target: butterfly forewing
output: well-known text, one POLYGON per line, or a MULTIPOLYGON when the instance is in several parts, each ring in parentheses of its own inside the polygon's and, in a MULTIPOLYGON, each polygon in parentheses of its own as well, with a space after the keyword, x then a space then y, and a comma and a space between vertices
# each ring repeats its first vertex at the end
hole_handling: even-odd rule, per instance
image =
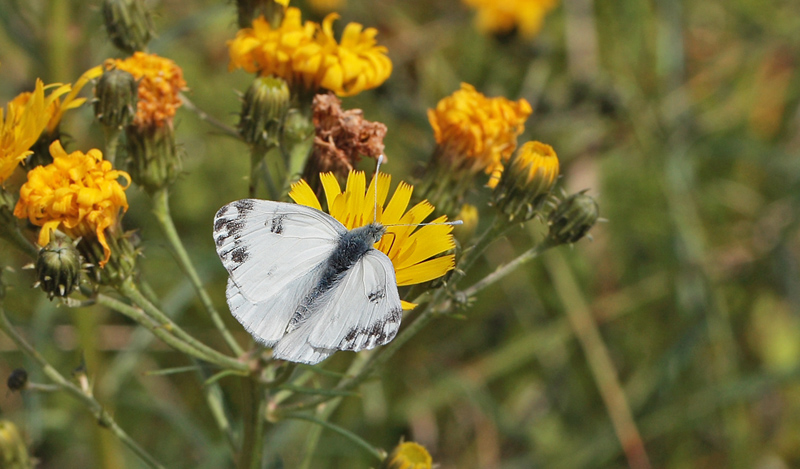
POLYGON ((345 228, 336 220, 317 210, 299 205, 249 199, 244 199, 229 204, 220 209, 215 217, 214 236, 217 252, 230 276, 227 291, 228 302, 232 313, 258 341, 270 347, 284 335, 287 324, 299 300, 318 280, 320 268, 329 257, 345 228))

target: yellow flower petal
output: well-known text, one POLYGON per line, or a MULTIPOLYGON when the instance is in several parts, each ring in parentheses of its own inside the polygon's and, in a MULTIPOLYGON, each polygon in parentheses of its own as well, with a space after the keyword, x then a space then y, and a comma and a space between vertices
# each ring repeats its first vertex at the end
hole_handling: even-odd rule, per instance
POLYGON ((434 279, 440 277, 455 267, 455 256, 451 254, 427 261, 396 271, 398 286, 412 285, 429 281, 434 279))
POLYGON ((314 192, 304 179, 297 182, 291 185, 291 190, 288 195, 295 203, 317 209, 318 210, 322 210, 320 203, 314 192))

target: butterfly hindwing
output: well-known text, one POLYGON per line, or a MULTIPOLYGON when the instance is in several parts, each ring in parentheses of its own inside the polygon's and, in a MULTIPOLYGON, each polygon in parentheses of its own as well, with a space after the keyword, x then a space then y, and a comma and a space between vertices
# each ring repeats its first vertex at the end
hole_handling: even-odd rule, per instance
POLYGON ((285 336, 276 344, 273 355, 277 358, 313 364, 325 358, 337 350, 359 351, 387 343, 393 339, 399 328, 402 315, 401 303, 397 289, 394 270, 390 260, 381 252, 373 249, 368 252, 346 272, 337 285, 315 301, 310 315, 314 320, 310 320, 285 336))

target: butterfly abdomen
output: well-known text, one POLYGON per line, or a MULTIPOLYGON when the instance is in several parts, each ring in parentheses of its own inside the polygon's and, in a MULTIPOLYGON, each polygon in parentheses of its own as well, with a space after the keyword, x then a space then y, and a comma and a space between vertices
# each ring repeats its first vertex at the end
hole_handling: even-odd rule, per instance
POLYGON ((365 255, 381 237, 385 232, 385 227, 376 223, 368 225, 351 230, 343 234, 340 238, 335 249, 326 263, 318 282, 306 296, 296 309, 287 328, 287 332, 292 331, 305 321, 315 310, 314 303, 339 283, 349 269, 365 255))

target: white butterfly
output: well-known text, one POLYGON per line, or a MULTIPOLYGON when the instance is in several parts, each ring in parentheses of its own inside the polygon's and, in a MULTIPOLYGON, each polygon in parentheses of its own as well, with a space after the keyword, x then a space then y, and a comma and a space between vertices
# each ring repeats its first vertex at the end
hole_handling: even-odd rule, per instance
POLYGON ((273 349, 273 357, 296 362, 316 364, 338 350, 358 351, 389 343, 395 336, 401 323, 402 309, 392 262, 385 254, 373 247, 386 231, 385 227, 377 222, 351 230, 329 215, 316 209, 300 205, 263 200, 243 199, 224 206, 215 214, 214 237, 218 254, 228 272, 227 299, 231 312, 256 340, 273 349))

